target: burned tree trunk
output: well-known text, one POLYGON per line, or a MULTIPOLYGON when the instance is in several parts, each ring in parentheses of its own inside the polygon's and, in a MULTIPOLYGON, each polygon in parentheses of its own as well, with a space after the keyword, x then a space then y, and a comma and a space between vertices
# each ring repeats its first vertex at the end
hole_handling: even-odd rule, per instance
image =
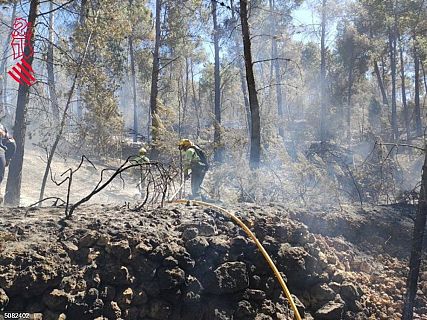
POLYGON ((250 156, 250 162, 251 168, 258 168, 260 163, 261 136, 260 131, 260 121, 259 104, 257 96, 255 80, 254 76, 252 58, 250 36, 248 20, 247 4, 247 0, 240 0, 240 14, 242 29, 242 33, 244 49, 244 53, 246 72, 247 88, 248 86, 250 108, 251 112, 251 124, 252 122, 251 131, 250 156))
POLYGON ((374 64, 374 68, 377 79, 378 85, 380 89, 382 97, 383 103, 383 104, 388 106, 389 104, 383 81, 381 75, 378 65, 378 63, 375 59, 374 64))
POLYGON ((155 148, 158 137, 160 124, 159 121, 159 116, 157 112, 158 83, 159 77, 159 52, 161 37, 161 0, 156 0, 156 10, 155 33, 155 41, 153 54, 152 77, 151 81, 150 104, 151 121, 152 131, 152 141, 155 148))
MULTIPOLYGON (((14 136, 16 143, 16 152, 14 158, 9 167, 8 177, 6 187, 6 191, 4 200, 7 205, 19 205, 20 199, 23 163, 24 157, 24 152, 27 118, 27 110, 29 98, 29 85, 20 82, 18 90, 17 104, 15 117, 14 132, 14 136)), ((39 5, 39 0, 31 0, 28 18, 28 22, 32 25, 29 27, 27 32, 31 32, 31 38, 29 44, 26 45, 24 50, 25 54, 29 57, 27 61, 30 66, 32 66, 34 56, 30 55, 31 47, 34 47, 35 24, 39 5)))
POLYGON ((395 141, 398 139, 398 131, 397 116, 396 93, 396 43, 395 26, 389 29, 389 53, 391 70, 392 92, 392 107, 391 114, 392 136, 392 140, 395 141))
POLYGON ((405 71, 405 67, 403 53, 403 43, 402 36, 401 38, 400 36, 399 41, 400 46, 399 47, 400 65, 401 81, 402 101, 404 113, 404 118, 406 134, 406 138, 409 142, 410 138, 410 129, 409 116, 409 112, 407 102, 406 92, 405 71))
POLYGON ((416 218, 414 223, 414 227, 411 253, 409 265, 409 272, 407 280, 407 290, 404 305, 402 320, 413 320, 413 310, 417 289, 418 278, 419 274, 422 256, 423 248, 424 230, 425 232, 427 213, 427 150, 425 150, 425 157, 422 174, 421 186, 418 207, 416 218))
POLYGON ((272 34, 273 34, 272 41, 272 67, 274 67, 275 80, 276 86, 275 84, 276 96, 277 107, 278 117, 278 131, 281 138, 284 139, 285 137, 283 125, 284 117, 283 97, 282 90, 281 81, 280 66, 278 56, 277 42, 275 38, 276 34, 276 21, 274 13, 275 7, 274 0, 269 0, 269 7, 271 12, 272 34))
POLYGON ((138 119, 137 114, 138 116, 137 107, 137 91, 136 80, 135 61, 134 56, 133 39, 132 34, 129 38, 128 43, 129 41, 130 60, 131 70, 133 98, 133 142, 137 142, 138 136, 138 119))
POLYGON ((422 134, 422 123, 421 118, 420 97, 420 61, 418 53, 416 48, 414 48, 414 72, 415 82, 414 80, 415 90, 414 94, 415 102, 415 118, 416 130, 416 134, 419 138, 422 134))
POLYGON ((219 33, 217 17, 217 5, 216 1, 212 1, 212 12, 214 32, 214 57, 215 61, 214 72, 214 89, 215 94, 214 109, 215 116, 214 137, 215 152, 214 153, 214 160, 218 162, 222 162, 223 158, 223 149, 221 145, 221 99, 220 101, 221 93, 220 88, 221 84, 220 71, 219 48, 219 33))

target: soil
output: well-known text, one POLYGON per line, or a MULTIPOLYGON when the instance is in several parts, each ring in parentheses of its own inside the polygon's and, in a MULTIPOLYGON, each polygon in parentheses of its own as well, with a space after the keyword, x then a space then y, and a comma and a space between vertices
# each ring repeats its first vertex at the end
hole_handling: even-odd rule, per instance
MULTIPOLYGON (((64 208, 2 208, 0 216, 0 309, 7 311, 25 311, 40 314, 43 319, 201 319, 292 319, 293 315, 276 279, 254 244, 243 231, 222 214, 208 208, 168 203, 164 208, 137 212, 124 206, 90 205, 79 207, 71 219, 63 220, 64 208)), ((275 204, 260 206, 244 204, 228 208, 236 212, 254 232, 271 256, 286 280, 304 319, 400 319, 407 269, 407 244, 404 240, 410 237, 410 217, 401 208, 387 207, 355 208, 319 210, 291 209, 275 204), (400 226, 400 239, 392 239, 393 232, 400 226), (368 224, 370 232, 363 232, 368 224), (322 227, 327 222, 332 228, 322 227)), ((417 298, 415 319, 427 319, 427 270, 423 269, 417 298)))

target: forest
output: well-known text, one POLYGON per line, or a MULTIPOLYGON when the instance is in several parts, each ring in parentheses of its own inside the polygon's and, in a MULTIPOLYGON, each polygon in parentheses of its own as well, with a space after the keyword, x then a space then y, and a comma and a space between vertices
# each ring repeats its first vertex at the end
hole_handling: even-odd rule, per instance
POLYGON ((427 267, 426 263, 427 177, 426 120, 427 94, 427 2, 423 0, 22 0, 0 0, 0 319, 26 319, 24 312, 36 319, 190 319, 194 320, 285 319, 427 319, 427 267))

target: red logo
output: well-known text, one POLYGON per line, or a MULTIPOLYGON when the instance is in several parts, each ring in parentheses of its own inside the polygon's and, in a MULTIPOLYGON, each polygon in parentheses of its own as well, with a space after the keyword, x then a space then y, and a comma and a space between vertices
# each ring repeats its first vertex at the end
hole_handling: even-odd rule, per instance
POLYGON ((26 84, 29 86, 33 85, 36 81, 34 75, 34 71, 28 61, 29 58, 33 56, 34 52, 33 48, 30 41, 32 36, 31 29, 31 23, 28 23, 25 19, 21 18, 16 18, 13 25, 12 38, 11 44, 13 51, 13 55, 14 59, 22 58, 19 62, 14 65, 7 73, 16 81, 21 84, 26 84), (25 48, 28 48, 28 53, 25 52, 25 48))

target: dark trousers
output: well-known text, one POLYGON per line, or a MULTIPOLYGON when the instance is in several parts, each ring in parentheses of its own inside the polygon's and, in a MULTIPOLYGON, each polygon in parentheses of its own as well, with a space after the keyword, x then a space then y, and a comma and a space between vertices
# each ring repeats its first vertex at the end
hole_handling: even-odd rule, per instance
POLYGON ((2 181, 3 181, 5 172, 6 165, 6 161, 5 152, 4 150, 0 148, 0 185, 2 181))
POLYGON ((191 182, 192 194, 193 198, 197 198, 201 197, 201 185, 204 179, 207 170, 203 167, 199 166, 194 166, 196 167, 191 168, 192 173, 191 174, 191 182))

